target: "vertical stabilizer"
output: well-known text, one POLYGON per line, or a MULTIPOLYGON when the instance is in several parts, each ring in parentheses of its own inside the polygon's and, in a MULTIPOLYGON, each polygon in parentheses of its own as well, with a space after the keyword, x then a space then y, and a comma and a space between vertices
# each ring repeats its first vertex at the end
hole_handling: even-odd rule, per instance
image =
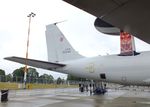
POLYGON ((48 60, 52 62, 59 62, 71 60, 82 58, 84 56, 79 55, 73 48, 67 40, 59 29, 56 25, 57 24, 49 24, 51 25, 47 25, 46 28, 46 38, 47 44, 48 56, 48 60))

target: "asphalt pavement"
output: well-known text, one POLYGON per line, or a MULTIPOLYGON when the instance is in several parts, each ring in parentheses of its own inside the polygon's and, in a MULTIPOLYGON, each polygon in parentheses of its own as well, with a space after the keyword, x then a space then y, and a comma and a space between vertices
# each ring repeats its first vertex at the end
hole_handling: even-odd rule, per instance
POLYGON ((85 92, 81 93, 78 88, 63 88, 59 89, 45 89, 25 90, 10 90, 8 96, 8 101, 6 102, 2 102, 0 103, 0 107, 150 107, 150 91, 148 90, 121 90, 109 89, 107 93, 104 95, 90 95, 90 92, 85 92))

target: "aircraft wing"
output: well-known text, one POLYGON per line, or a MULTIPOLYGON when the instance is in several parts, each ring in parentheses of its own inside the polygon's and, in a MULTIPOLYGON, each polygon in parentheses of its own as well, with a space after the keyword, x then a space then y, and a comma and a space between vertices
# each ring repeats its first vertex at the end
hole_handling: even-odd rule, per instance
POLYGON ((139 38, 148 43, 150 43, 150 29, 149 31, 150 25, 150 4, 150 0, 62 0, 67 2, 73 5, 97 17, 98 17, 103 20, 110 24, 119 28, 139 38))
MULTIPOLYGON (((42 61, 31 59, 27 59, 27 65, 39 68, 41 68, 49 70, 53 70, 57 68, 64 67, 65 65, 66 64, 54 63, 50 62, 42 61)), ((3 58, 10 61, 19 62, 17 63, 25 64, 26 59, 25 58, 15 57, 5 57, 7 58, 3 58)))

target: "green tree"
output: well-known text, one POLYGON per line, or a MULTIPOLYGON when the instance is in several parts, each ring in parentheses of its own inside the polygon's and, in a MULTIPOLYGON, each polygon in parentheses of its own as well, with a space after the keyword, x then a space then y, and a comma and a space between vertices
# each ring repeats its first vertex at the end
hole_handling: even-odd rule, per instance
POLYGON ((54 79, 52 75, 44 74, 39 77, 39 82, 42 83, 53 83, 54 81, 54 79))
POLYGON ((5 82, 5 71, 1 69, 0 70, 0 82, 5 82))
POLYGON ((32 83, 36 83, 39 76, 39 74, 35 68, 30 68, 32 67, 28 68, 27 77, 27 82, 32 83))
POLYGON ((1 69, 0 70, 0 75, 6 76, 5 75, 5 71, 1 69))
POLYGON ((9 74, 5 76, 6 80, 6 82, 10 82, 14 79, 13 78, 12 74, 9 74))
POLYGON ((49 82, 52 83, 54 82, 54 79, 52 75, 49 75, 49 82))
POLYGON ((76 81, 85 81, 86 79, 87 78, 82 78, 78 77, 68 74, 67 79, 67 80, 76 81))
POLYGON ((56 83, 59 84, 63 83, 63 80, 59 77, 58 79, 57 77, 56 83))
POLYGON ((24 72, 24 67, 21 67, 21 68, 14 70, 12 74, 13 74, 13 81, 18 82, 23 82, 24 72))

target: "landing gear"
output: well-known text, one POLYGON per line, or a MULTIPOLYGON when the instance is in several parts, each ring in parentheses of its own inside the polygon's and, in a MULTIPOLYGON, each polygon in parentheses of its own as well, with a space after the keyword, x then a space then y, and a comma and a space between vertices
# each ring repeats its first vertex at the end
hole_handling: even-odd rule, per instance
POLYGON ((94 95, 99 95, 103 94, 104 95, 107 91, 107 90, 99 87, 98 86, 94 92, 94 95))
POLYGON ((106 83, 101 82, 97 82, 96 86, 95 84, 95 89, 93 86, 93 94, 95 95, 99 95, 103 94, 104 95, 107 91, 106 87, 106 83))
POLYGON ((85 83, 80 84, 82 83, 79 83, 79 91, 82 92, 86 92, 84 91, 88 92, 89 90, 91 96, 92 95, 102 95, 100 94, 104 95, 107 91, 106 87, 106 83, 105 83, 101 81, 94 81, 96 82, 91 81, 91 83, 87 84, 89 83, 83 84, 85 83), (89 88, 88 89, 88 87, 89 87, 89 88))

